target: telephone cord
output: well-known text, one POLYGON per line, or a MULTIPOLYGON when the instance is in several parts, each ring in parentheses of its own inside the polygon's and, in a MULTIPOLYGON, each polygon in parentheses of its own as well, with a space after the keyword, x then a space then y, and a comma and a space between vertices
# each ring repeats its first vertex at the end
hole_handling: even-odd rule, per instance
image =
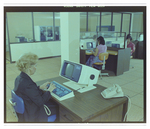
POLYGON ((124 117, 123 121, 125 121, 127 115, 131 107, 131 98, 130 100, 129 96, 125 95, 125 97, 127 97, 129 101, 128 104, 127 112, 126 113, 124 117))
POLYGON ((47 115, 50 115, 51 113, 50 109, 45 105, 44 104, 44 108, 47 115))

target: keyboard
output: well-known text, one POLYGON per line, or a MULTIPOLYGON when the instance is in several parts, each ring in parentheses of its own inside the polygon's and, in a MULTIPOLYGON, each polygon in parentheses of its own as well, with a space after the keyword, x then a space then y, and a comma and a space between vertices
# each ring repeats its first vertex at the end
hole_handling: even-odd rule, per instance
POLYGON ((91 50, 86 50, 86 52, 91 52, 91 50))
POLYGON ((74 97, 74 95, 73 91, 58 83, 58 82, 53 81, 50 83, 53 83, 56 87, 57 88, 53 90, 51 94, 52 96, 53 97, 58 100, 61 101, 69 98, 74 97))

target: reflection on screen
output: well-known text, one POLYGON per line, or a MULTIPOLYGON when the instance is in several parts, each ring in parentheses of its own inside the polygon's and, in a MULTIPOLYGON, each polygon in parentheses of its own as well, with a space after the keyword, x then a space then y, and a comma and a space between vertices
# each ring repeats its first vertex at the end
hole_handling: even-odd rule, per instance
POLYGON ((87 42, 87 49, 93 48, 93 43, 91 42, 87 42))
POLYGON ((70 64, 67 64, 65 72, 65 75, 70 78, 72 78, 73 71, 74 69, 74 65, 70 64))

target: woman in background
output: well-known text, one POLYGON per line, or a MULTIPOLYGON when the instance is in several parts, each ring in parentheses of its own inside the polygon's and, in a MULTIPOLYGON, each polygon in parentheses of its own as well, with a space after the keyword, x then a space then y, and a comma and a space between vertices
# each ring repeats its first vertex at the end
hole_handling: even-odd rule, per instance
POLYGON ((35 72, 37 67, 38 57, 38 56, 32 53, 26 53, 20 57, 16 63, 17 68, 21 71, 20 75, 16 77, 14 91, 16 94, 17 95, 23 99, 25 107, 25 110, 23 114, 17 114, 19 119, 19 122, 47 122, 48 120, 48 116, 44 108, 44 105, 47 105, 49 108, 51 112, 50 116, 51 115, 56 114, 57 110, 56 108, 57 106, 53 103, 55 102, 50 102, 51 94, 52 91, 56 88, 55 85, 51 84, 49 83, 51 82, 47 82, 40 86, 37 86, 35 82, 31 79, 31 74, 32 76, 35 72), (50 88, 45 92, 44 93, 44 89, 47 89, 47 84, 50 84, 50 88), (53 106, 50 106, 51 105, 53 106))
POLYGON ((100 60, 99 59, 99 55, 100 53, 104 53, 107 52, 107 46, 105 45, 105 41, 103 37, 101 36, 97 38, 98 44, 99 44, 96 48, 95 52, 91 51, 93 55, 90 56, 86 63, 86 65, 90 66, 91 68, 92 66, 95 62, 104 62, 100 60))
POLYGON ((131 42, 132 40, 132 38, 129 33, 126 38, 127 40, 127 48, 131 48, 131 57, 132 55, 132 54, 135 50, 135 44, 131 42))

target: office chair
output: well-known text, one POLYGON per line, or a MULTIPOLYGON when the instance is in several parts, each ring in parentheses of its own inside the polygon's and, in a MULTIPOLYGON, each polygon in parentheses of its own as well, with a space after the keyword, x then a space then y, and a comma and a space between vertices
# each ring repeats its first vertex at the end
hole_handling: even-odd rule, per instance
MULTIPOLYGON (((25 109, 24 108, 24 102, 22 98, 16 95, 14 91, 12 89, 11 93, 12 97, 13 98, 9 99, 10 104, 13 106, 14 112, 16 117, 18 118, 17 115, 17 113, 22 114, 23 114, 25 109)), ((56 119, 56 115, 52 115, 48 117, 48 122, 54 122, 56 119)))
MULTIPOLYGON (((107 53, 100 53, 99 55, 99 59, 103 61, 104 62, 97 62, 93 64, 93 68, 96 64, 96 67, 98 65, 102 66, 102 70, 105 70, 106 59, 107 60, 109 56, 109 53, 105 52, 107 53)), ((101 68, 100 71, 100 76, 102 80, 102 75, 106 75, 109 76, 109 74, 107 73, 101 73, 101 68)))
MULTIPOLYGON (((134 68, 134 66, 132 65, 129 66, 132 68, 134 68)), ((131 59, 134 57, 131 55, 130 58, 131 59)))

